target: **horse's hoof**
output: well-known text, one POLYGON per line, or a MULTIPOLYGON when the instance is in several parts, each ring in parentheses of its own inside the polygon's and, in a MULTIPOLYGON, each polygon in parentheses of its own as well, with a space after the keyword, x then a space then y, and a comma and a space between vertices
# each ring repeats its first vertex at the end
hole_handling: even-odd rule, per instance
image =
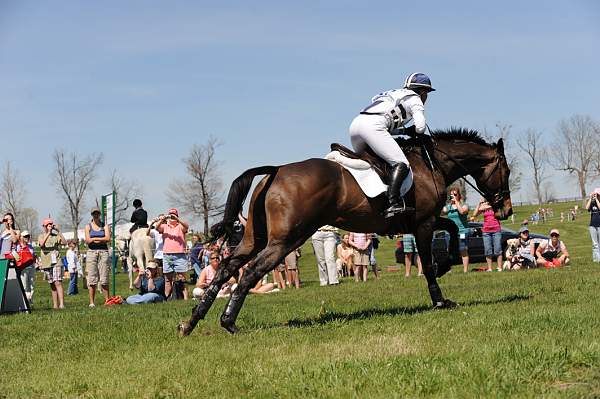
POLYGON ((234 322, 232 322, 225 320, 222 319, 221 322, 221 326, 225 329, 231 334, 235 334, 239 331, 234 322))
POLYGON ((177 328, 179 337, 185 337, 189 335, 190 335, 191 331, 189 324, 189 323, 182 321, 178 324, 177 328))
POLYGON ((439 302, 437 302, 434 306, 435 309, 448 309, 455 308, 459 305, 453 301, 448 299, 444 299, 443 301, 439 302))

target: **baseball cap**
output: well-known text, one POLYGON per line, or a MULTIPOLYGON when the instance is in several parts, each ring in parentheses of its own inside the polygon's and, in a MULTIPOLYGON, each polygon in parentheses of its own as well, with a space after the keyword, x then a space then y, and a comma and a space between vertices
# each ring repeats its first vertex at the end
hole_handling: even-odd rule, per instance
POLYGON ((519 229, 519 233, 528 232, 529 232, 529 230, 527 226, 523 226, 519 229))
POLYGON ((42 225, 43 227, 47 226, 49 224, 54 224, 54 222, 52 218, 45 218, 44 220, 43 218, 42 225))
POLYGON ((21 232, 21 236, 30 236, 30 234, 28 230, 24 230, 21 232))
POLYGON ((152 269, 157 268, 157 264, 155 260, 148 260, 146 266, 146 268, 152 269))
POLYGON ((175 208, 171 208, 170 210, 169 208, 168 214, 170 215, 174 215, 178 216, 178 210, 175 208))
POLYGON ((558 229, 551 229, 550 234, 551 235, 553 235, 554 234, 559 236, 560 234, 558 229))
POLYGON ((101 213, 100 209, 98 207, 94 207, 92 208, 90 213, 93 215, 95 213, 101 213))

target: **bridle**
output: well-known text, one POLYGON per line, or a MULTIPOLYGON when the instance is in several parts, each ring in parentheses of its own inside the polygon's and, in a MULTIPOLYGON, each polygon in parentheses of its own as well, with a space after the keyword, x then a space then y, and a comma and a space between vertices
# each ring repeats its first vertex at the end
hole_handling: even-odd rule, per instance
MULTIPOLYGON (((504 200, 505 196, 511 194, 508 186, 508 182, 504 183, 504 178, 502 169, 500 166, 501 162, 506 160, 504 154, 497 153, 494 158, 495 163, 494 167, 486 177, 479 183, 485 185, 496 171, 499 169, 502 186, 496 193, 486 193, 481 190, 472 183, 465 177, 461 177, 463 180, 490 203, 494 209, 500 208, 504 200)), ((448 153, 440 149, 438 145, 432 140, 434 143, 434 150, 439 152, 444 155, 462 170, 467 175, 472 173, 458 160, 448 153)))

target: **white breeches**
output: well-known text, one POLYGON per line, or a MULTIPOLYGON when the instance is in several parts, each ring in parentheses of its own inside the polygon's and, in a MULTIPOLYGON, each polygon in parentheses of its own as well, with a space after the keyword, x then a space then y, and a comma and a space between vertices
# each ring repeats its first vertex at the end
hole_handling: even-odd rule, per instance
POLYGON ((409 162, 402 150, 393 138, 388 131, 387 119, 381 115, 366 115, 360 114, 354 118, 350 126, 349 130, 351 138, 351 142, 355 152, 360 153, 364 152, 368 146, 379 156, 391 165, 395 165, 401 162, 409 166, 409 162))

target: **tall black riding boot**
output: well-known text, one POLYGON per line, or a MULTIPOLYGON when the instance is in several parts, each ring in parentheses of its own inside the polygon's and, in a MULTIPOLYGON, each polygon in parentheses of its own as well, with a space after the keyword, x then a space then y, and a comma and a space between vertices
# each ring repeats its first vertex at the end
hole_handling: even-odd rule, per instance
POLYGON ((406 206, 403 199, 400 194, 400 190, 402 183, 409 173, 409 167, 403 163, 398 163, 394 168, 391 175, 390 182, 387 193, 390 206, 385 211, 385 217, 388 218, 392 217, 398 213, 413 212, 415 208, 407 207, 406 206))

